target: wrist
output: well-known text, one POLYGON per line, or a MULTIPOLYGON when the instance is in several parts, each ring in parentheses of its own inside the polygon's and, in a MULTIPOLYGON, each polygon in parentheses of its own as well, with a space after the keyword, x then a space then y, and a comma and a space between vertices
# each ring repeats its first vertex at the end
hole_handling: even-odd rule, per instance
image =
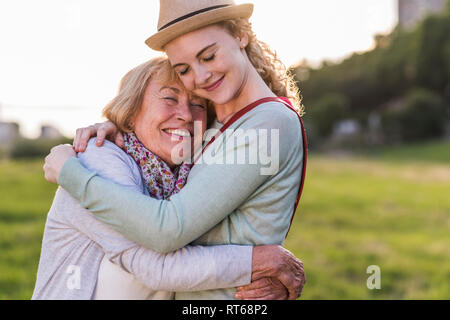
POLYGON ((277 270, 277 265, 275 257, 273 253, 275 246, 270 246, 267 245, 263 246, 257 246, 253 247, 252 258, 252 281, 265 277, 272 277, 276 276, 277 270))
POLYGON ((57 179, 57 182, 60 186, 64 179, 64 174, 66 170, 64 169, 66 169, 72 165, 74 165, 70 163, 75 160, 76 162, 76 158, 74 157, 69 157, 64 163, 59 171, 57 179))
POLYGON ((95 172, 92 172, 83 166, 78 158, 70 157, 64 164, 59 173, 57 181, 59 185, 72 195, 76 199, 81 202, 82 202, 86 193, 86 189, 89 182, 96 174, 95 172))

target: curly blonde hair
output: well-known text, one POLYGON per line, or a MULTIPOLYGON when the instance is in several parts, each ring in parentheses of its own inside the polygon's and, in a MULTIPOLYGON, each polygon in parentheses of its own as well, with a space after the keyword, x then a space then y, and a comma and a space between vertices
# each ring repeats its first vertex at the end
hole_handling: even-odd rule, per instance
POLYGON ((302 98, 293 76, 287 69, 283 63, 278 57, 275 51, 270 48, 265 42, 258 40, 252 29, 251 23, 246 19, 233 19, 217 23, 218 26, 222 27, 235 37, 239 37, 245 32, 248 36, 249 40, 246 51, 250 61, 267 85, 277 96, 286 97, 290 99, 299 115, 303 117, 304 111, 304 107, 302 104, 302 98))

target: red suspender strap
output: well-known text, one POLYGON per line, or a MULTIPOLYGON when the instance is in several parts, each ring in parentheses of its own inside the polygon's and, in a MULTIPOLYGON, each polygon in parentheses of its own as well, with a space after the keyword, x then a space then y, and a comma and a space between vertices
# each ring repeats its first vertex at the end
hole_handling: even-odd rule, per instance
POLYGON ((307 151, 308 147, 307 142, 306 132, 302 119, 295 109, 293 107, 289 99, 282 97, 278 99, 283 101, 286 106, 290 108, 295 112, 298 117, 300 124, 302 132, 303 146, 303 160, 302 173, 301 180, 296 201, 291 219, 289 228, 287 233, 286 238, 288 234, 298 207, 300 199, 302 193, 305 180, 306 173, 307 155, 307 151))
POLYGON ((234 115, 223 125, 219 131, 208 143, 202 150, 200 155, 195 159, 194 164, 194 166, 198 159, 204 152, 209 146, 211 144, 227 129, 244 115, 260 105, 267 102, 272 101, 276 101, 285 104, 284 102, 279 100, 278 98, 263 98, 252 103, 247 106, 239 111, 234 115))
POLYGON ((278 98, 274 97, 267 97, 254 102, 242 109, 238 112, 228 121, 224 124, 220 130, 208 143, 202 150, 201 154, 198 156, 194 162, 194 165, 208 147, 227 129, 234 123, 244 115, 260 105, 269 102, 277 102, 281 103, 293 111, 298 117, 300 124, 302 132, 303 144, 303 163, 301 180, 295 205, 293 213, 290 221, 290 225, 288 231, 289 232, 293 219, 299 203, 302 192, 305 179, 307 158, 307 147, 306 132, 303 123, 302 119, 292 105, 289 99, 282 97, 278 98))

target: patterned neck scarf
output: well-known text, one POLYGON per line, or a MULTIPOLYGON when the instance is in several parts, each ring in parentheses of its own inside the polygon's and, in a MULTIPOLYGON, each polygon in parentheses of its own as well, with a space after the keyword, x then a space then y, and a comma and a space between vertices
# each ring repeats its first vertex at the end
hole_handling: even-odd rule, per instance
POLYGON ((135 161, 139 166, 151 197, 158 199, 168 199, 171 195, 179 192, 184 186, 190 171, 191 165, 183 163, 182 165, 176 167, 173 172, 167 164, 159 157, 144 147, 144 146, 138 139, 134 133, 126 133, 124 136, 124 149, 135 161))

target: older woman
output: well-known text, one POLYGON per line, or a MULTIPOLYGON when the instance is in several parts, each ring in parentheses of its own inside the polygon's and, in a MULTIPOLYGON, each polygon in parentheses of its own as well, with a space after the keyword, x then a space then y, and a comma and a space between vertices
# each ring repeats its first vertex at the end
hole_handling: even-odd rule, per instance
MULTIPOLYGON (((264 281, 264 277, 294 278, 298 271, 298 262, 290 253, 278 246, 251 247, 247 246, 189 246, 171 253, 162 254, 142 247, 124 237, 96 219, 63 189, 59 188, 48 216, 44 236, 36 284, 33 299, 167 299, 173 298, 173 291, 189 291, 233 287, 247 284, 252 280, 260 279, 262 289, 255 293, 254 297, 283 298, 287 296, 286 288, 278 281, 264 281)), ((156 58, 132 70, 123 78, 118 96, 105 108, 104 114, 126 133, 124 150, 109 142, 101 148, 96 148, 92 139, 85 152, 79 154, 78 158, 85 166, 128 190, 158 199, 166 199, 184 187, 191 166, 184 164, 178 165, 172 161, 174 150, 191 150, 194 146, 192 140, 194 122, 200 124, 201 133, 205 131, 207 119, 207 105, 205 100, 188 94, 165 58, 156 58)))

